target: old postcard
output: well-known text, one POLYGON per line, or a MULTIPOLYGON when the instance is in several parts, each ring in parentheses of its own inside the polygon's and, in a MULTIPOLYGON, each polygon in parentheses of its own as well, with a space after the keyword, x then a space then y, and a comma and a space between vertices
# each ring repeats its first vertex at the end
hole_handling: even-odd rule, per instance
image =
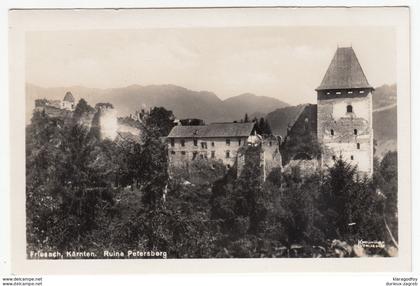
POLYGON ((409 271, 411 266, 409 9, 404 7, 265 8, 17 10, 10 11, 10 88, 13 157, 12 170, 13 269, 17 273, 97 273, 178 272, 342 271, 409 271))

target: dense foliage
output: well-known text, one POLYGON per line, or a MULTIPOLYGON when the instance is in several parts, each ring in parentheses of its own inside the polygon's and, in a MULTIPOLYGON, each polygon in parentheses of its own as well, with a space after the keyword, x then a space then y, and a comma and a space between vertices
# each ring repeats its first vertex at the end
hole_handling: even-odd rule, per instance
MULTIPOLYGON (((388 247, 397 243, 397 153, 388 153, 381 162, 376 163, 373 179, 360 178, 355 168, 340 160, 324 174, 318 173, 303 177, 298 171, 280 176, 271 174, 263 181, 258 160, 247 160, 239 177, 234 167, 228 170, 216 162, 201 160, 192 163, 194 172, 187 175, 169 176, 166 144, 162 138, 171 129, 172 112, 159 108, 151 111, 140 125, 142 137, 140 141, 128 140, 116 141, 102 140, 77 120, 65 121, 51 117, 41 112, 35 112, 26 135, 27 227, 28 251, 95 251, 101 257, 103 251, 125 251, 129 249, 166 251, 169 258, 234 257, 319 257, 360 255, 352 247, 359 239, 384 241, 388 247)), ((73 116, 78 117, 93 110, 85 102, 80 101, 73 116)), ((368 254, 388 255, 384 249, 372 249, 368 254)), ((255 147, 249 147, 246 158, 252 158, 255 147)))

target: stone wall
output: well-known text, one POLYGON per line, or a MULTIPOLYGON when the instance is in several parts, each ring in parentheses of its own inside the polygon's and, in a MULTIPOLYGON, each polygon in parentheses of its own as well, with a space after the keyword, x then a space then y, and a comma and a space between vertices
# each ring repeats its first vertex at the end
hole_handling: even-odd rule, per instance
POLYGON ((341 158, 353 165, 357 165, 359 170, 369 175, 372 175, 373 161, 373 140, 372 117, 372 95, 369 93, 363 96, 345 97, 318 100, 318 109, 317 113, 318 119, 318 128, 317 126, 318 139, 322 149, 322 166, 325 167, 333 165, 335 160, 341 158), (347 112, 347 105, 352 105, 352 112, 347 112))

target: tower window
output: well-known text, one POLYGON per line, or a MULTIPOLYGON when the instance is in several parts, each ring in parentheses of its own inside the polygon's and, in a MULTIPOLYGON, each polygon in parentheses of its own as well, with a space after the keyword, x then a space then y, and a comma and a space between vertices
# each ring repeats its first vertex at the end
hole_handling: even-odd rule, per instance
POLYGON ((360 149, 360 143, 357 143, 357 149, 360 149))
POLYGON ((351 160, 354 160, 354 156, 352 155, 350 156, 351 160))
POLYGON ((352 105, 347 105, 347 111, 348 113, 352 113, 353 112, 353 108, 352 105))
POLYGON ((334 136, 334 130, 332 128, 330 131, 331 136, 334 136))
POLYGON ((357 135, 358 134, 358 130, 356 129, 354 129, 354 135, 357 135))

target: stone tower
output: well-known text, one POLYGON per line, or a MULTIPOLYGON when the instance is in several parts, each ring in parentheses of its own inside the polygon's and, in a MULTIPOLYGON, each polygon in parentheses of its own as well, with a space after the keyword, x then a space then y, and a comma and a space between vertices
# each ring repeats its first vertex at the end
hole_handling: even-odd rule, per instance
POLYGON ((345 161, 353 165, 357 165, 359 172, 370 176, 373 171, 373 140, 372 117, 372 93, 374 89, 368 82, 358 60, 354 51, 351 47, 337 48, 337 50, 320 85, 317 89, 317 136, 322 150, 321 163, 323 168, 333 165, 335 160, 341 158, 345 161))

